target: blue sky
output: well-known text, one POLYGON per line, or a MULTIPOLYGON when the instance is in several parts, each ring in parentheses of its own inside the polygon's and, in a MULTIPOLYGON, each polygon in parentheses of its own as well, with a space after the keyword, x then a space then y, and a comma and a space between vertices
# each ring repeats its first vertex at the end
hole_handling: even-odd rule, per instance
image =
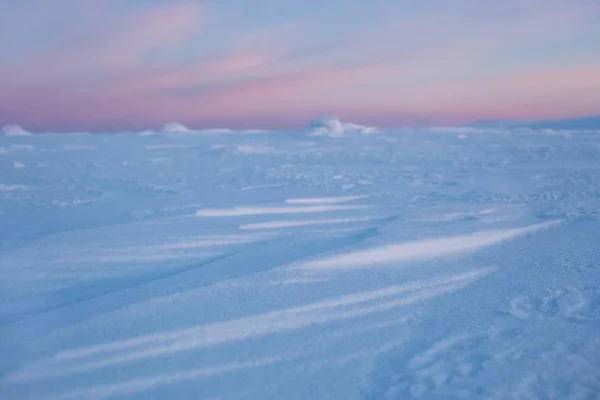
POLYGON ((501 2, 462 0, 451 1, 333 0, 176 0, 172 1, 110 0, 0 0, 0 123, 19 123, 31 129, 75 130, 146 129, 174 119, 195 127, 246 127, 291 128, 301 126, 316 115, 333 114, 355 122, 391 126, 420 123, 459 124, 485 119, 548 119, 600 114, 600 2, 593 0, 509 0, 501 2))

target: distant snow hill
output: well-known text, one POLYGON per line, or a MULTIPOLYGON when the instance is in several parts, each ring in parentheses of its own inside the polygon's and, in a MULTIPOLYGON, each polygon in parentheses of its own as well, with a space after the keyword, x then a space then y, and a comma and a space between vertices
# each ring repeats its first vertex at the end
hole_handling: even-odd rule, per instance
POLYGON ((21 127, 22 126, 12 124, 10 125, 6 125, 2 127, 1 132, 3 136, 29 136, 32 134, 21 127))
POLYGON ((349 134, 357 133, 366 134, 377 133, 378 128, 350 123, 342 123, 339 118, 333 117, 322 117, 312 121, 309 126, 311 136, 321 136, 340 137, 349 134))

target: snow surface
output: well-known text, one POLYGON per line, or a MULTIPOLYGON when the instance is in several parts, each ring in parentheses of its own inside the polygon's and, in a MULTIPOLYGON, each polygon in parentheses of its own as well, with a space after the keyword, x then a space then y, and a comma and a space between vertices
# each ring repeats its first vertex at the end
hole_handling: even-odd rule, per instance
POLYGON ((473 128, 379 131, 377 135, 311 136, 313 129, 302 132, 263 132, 256 136, 213 131, 210 135, 137 134, 0 136, 0 399, 8 399, 550 399, 596 399, 600 391, 600 133, 473 128))

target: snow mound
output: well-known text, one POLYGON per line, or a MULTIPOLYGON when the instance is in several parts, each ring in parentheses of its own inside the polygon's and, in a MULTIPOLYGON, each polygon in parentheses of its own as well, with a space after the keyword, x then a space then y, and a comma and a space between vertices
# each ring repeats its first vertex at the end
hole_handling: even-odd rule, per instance
POLYGON ((341 137, 348 134, 370 134, 378 132, 378 128, 374 127, 360 125, 352 123, 342 123, 339 118, 333 117, 323 117, 312 121, 310 124, 310 136, 318 136, 341 137))
MULTIPOLYGON (((180 123, 176 122, 171 122, 164 125, 162 129, 158 131, 158 133, 169 134, 204 134, 209 135, 232 134, 243 134, 266 133, 267 131, 259 129, 245 129, 237 130, 226 128, 193 129, 191 129, 180 123)), ((151 135, 153 131, 145 131, 138 133, 138 135, 145 136, 151 135)))
POLYGON ((17 125, 7 125, 1 128, 2 135, 7 136, 31 136, 31 133, 22 128, 21 126, 17 125))
POLYGON ((178 134, 185 133, 192 133, 195 131, 190 129, 184 125, 180 123, 174 122, 170 122, 165 124, 162 130, 162 132, 167 133, 174 133, 178 134))

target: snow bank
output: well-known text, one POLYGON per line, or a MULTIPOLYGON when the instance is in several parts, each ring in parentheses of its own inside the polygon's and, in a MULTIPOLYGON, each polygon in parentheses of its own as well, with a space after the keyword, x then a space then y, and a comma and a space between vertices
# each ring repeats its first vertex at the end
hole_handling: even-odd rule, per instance
POLYGON ((196 133, 219 134, 224 133, 232 133, 233 130, 225 128, 217 128, 197 130, 198 129, 191 129, 180 123, 175 122, 172 122, 165 124, 162 131, 165 133, 185 134, 196 133))
POLYGON ((163 133, 168 133, 166 134, 173 133, 177 134, 186 133, 191 133, 195 132, 184 125, 180 123, 174 122, 170 122, 165 124, 162 130, 163 133))
POLYGON ((189 128, 183 124, 176 122, 168 122, 159 131, 142 131, 137 134, 141 136, 147 136, 155 134, 173 134, 177 135, 186 134, 186 135, 193 134, 220 135, 221 134, 246 134, 265 133, 269 131, 258 129, 244 129, 238 130, 226 128, 195 129, 189 128))
POLYGON ((352 123, 343 123, 338 118, 332 117, 324 117, 314 120, 310 124, 310 136, 318 136, 341 137, 348 134, 369 134, 377 132, 378 128, 360 125, 352 123))
POLYGON ((21 126, 12 124, 14 125, 7 125, 3 127, 1 131, 3 136, 31 136, 31 133, 22 128, 21 126))

